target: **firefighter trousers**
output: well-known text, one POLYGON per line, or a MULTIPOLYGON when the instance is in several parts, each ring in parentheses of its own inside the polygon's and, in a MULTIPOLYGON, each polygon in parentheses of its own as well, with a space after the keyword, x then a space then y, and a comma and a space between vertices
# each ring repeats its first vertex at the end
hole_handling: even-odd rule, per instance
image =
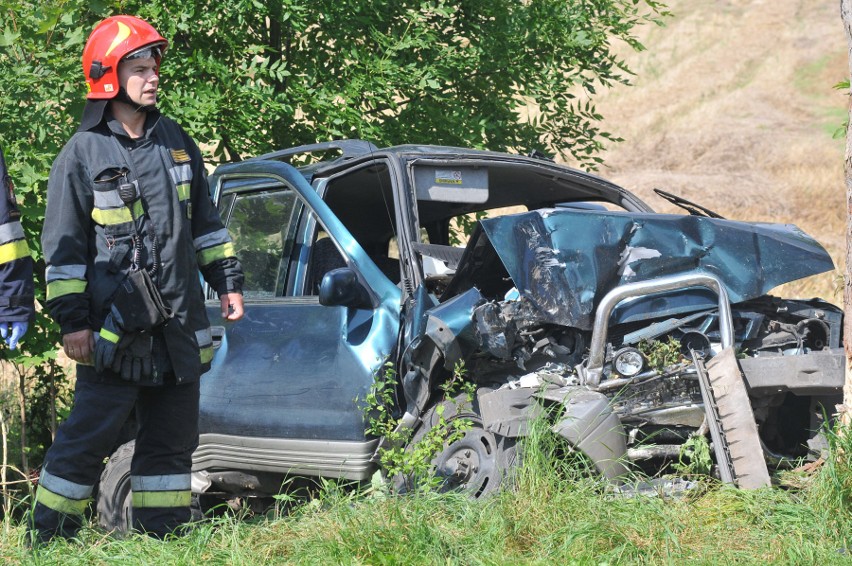
POLYGON ((135 407, 137 425, 135 450, 131 465, 132 515, 134 528, 153 536, 161 538, 190 520, 190 478, 192 454, 198 444, 198 420, 199 382, 153 386, 141 386, 126 382, 77 380, 73 405, 69 418, 60 427, 53 444, 47 452, 39 480, 32 520, 33 535, 43 542, 57 536, 68 538, 74 537, 82 525, 106 458, 115 447, 124 426, 135 407))

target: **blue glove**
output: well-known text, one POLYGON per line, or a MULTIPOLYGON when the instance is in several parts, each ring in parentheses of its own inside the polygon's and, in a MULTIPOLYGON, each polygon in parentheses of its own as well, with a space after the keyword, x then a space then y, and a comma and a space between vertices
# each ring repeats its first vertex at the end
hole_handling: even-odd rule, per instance
POLYGON ((94 363, 96 372, 100 373, 112 367, 116 360, 116 356, 119 350, 120 344, 124 334, 120 320, 112 311, 106 318, 99 333, 96 337, 94 363))
POLYGON ((28 322, 12 322, 10 323, 0 323, 0 336, 6 343, 10 349, 14 350, 17 348, 19 340, 24 337, 28 329, 28 322), (9 334, 9 326, 11 326, 11 334, 9 334))

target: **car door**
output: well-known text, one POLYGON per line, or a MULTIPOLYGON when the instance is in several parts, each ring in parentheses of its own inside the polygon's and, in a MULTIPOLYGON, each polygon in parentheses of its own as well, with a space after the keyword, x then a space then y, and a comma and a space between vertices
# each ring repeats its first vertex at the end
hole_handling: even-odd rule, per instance
POLYGON ((217 299, 208 300, 208 312, 213 328, 215 353, 210 370, 201 380, 200 445, 194 456, 194 469, 229 467, 362 479, 372 470, 368 461, 377 441, 366 436, 362 405, 376 375, 393 350, 399 327, 399 290, 387 280, 303 177, 287 164, 276 162, 248 162, 220 167, 212 177, 223 220, 229 231, 246 276, 244 290, 245 315, 239 322, 223 323, 217 299), (309 276, 301 249, 310 245, 317 226, 341 257, 341 263, 354 271, 371 296, 371 309, 321 305, 316 295, 293 296, 290 290, 304 287, 293 280, 309 276))

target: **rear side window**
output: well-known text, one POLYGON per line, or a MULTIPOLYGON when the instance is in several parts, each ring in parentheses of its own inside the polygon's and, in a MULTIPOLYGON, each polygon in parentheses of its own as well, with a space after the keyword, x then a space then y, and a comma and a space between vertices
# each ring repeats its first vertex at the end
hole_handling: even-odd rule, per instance
POLYGON ((236 194, 230 204, 224 197, 222 211, 227 228, 234 243, 236 254, 242 265, 245 276, 243 294, 248 299, 265 299, 283 295, 287 276, 287 268, 292 250, 300 200, 292 190, 280 189, 236 194))

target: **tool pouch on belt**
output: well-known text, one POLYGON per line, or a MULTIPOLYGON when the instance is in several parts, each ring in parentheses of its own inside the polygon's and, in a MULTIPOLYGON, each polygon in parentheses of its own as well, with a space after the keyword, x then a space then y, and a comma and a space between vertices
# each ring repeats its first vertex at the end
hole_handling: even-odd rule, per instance
POLYGON ((170 320, 173 316, 171 309, 167 307, 153 281, 145 269, 139 269, 132 272, 123 280, 115 294, 112 307, 120 316, 125 333, 144 332, 149 332, 161 326, 170 320))

